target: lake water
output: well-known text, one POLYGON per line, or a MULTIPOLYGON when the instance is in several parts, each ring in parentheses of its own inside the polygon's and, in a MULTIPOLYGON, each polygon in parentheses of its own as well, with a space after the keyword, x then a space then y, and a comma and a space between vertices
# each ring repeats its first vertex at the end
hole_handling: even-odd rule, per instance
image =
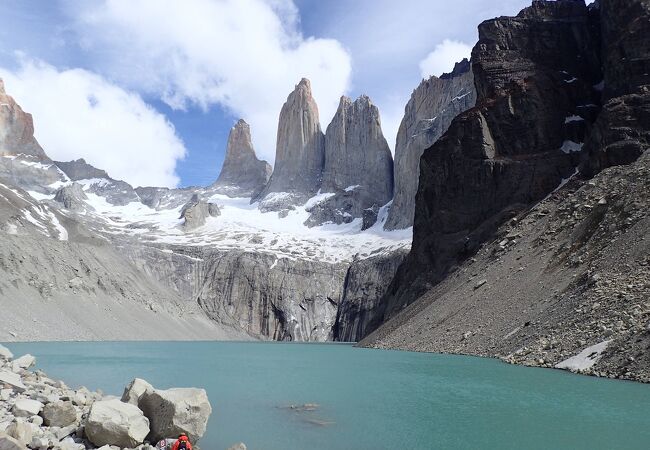
POLYGON ((223 450, 242 440, 251 450, 338 449, 650 449, 650 385, 574 375, 561 371, 511 366, 492 359, 445 355, 362 349, 336 344, 243 343, 219 342, 94 342, 90 343, 17 343, 5 344, 17 355, 29 352, 37 357, 38 367, 72 387, 85 386, 119 396, 131 378, 142 377, 158 388, 194 386, 206 388, 213 408, 207 434, 199 443, 203 450, 223 450), (318 403, 320 407, 315 411, 299 412, 284 408, 290 404, 318 403))

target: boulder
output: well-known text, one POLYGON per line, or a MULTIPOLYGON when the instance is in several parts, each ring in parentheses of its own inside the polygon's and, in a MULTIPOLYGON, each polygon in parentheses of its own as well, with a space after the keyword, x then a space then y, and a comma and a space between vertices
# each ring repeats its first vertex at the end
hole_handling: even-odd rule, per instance
POLYGON ((89 440, 97 446, 114 445, 125 448, 132 448, 141 444, 149 433, 149 421, 138 407, 114 399, 95 402, 90 409, 85 426, 85 433, 89 440))
POLYGON ((23 444, 26 445, 31 443, 33 435, 33 430, 31 424, 24 422, 12 422, 9 426, 5 431, 6 434, 23 444))
POLYGON ((121 400, 123 402, 131 404, 138 406, 140 399, 144 393, 148 390, 154 390, 153 386, 146 381, 139 378, 134 378, 124 390, 121 400))
POLYGON ((29 354, 27 354, 15 359, 12 363, 15 372, 18 368, 23 369, 27 369, 34 365, 36 360, 36 358, 29 354))
POLYGON ((18 374, 8 371, 4 370, 0 370, 0 384, 4 384, 10 386, 14 391, 21 392, 25 392, 26 388, 22 381, 20 376, 18 374))
POLYGON ((56 193, 54 197, 54 200, 62 204, 66 209, 73 210, 82 210, 86 205, 85 201, 87 197, 81 185, 77 183, 73 183, 69 185, 61 187, 56 193))
POLYGON ((47 426, 66 427, 76 422, 77 418, 77 412, 71 401, 57 401, 46 405, 45 405, 41 414, 44 424, 47 426))
POLYGON ((151 422, 151 433, 148 440, 154 442, 170 436, 177 436, 181 433, 186 433, 192 442, 198 441, 204 434, 212 409, 205 390, 194 388, 176 388, 165 390, 146 390, 140 399, 139 406, 151 422))
POLYGON ((0 450, 27 450, 27 447, 20 442, 8 435, 4 433, 0 432, 0 450))
POLYGON ((9 360, 11 360, 13 357, 13 353, 8 349, 2 345, 0 345, 0 359, 9 360))
POLYGON ((35 400, 22 398, 15 402, 11 412, 17 417, 30 417, 38 414, 42 410, 44 405, 40 402, 35 400))
POLYGON ((194 194, 190 200, 182 207, 180 218, 184 219, 183 228, 187 230, 190 230, 204 225, 208 217, 216 217, 221 214, 220 210, 216 204, 209 203, 199 198, 198 194, 194 194))

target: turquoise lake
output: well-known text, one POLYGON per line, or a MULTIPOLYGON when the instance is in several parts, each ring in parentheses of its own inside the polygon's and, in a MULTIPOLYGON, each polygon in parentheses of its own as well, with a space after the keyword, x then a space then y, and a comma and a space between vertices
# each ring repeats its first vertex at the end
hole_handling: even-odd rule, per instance
POLYGON ((72 387, 85 386, 93 390, 101 389, 108 394, 121 395, 124 386, 134 377, 144 378, 158 388, 179 387, 202 387, 207 390, 213 409, 207 432, 199 444, 203 450, 223 450, 241 440, 252 450, 337 449, 650 449, 650 385, 573 375, 562 371, 511 366, 496 360, 459 356, 363 349, 341 344, 249 343, 215 342, 72 342, 68 343, 5 343, 17 355, 31 353, 37 357, 37 367, 72 387), (317 411, 299 412, 287 409, 288 404, 318 403, 317 411))

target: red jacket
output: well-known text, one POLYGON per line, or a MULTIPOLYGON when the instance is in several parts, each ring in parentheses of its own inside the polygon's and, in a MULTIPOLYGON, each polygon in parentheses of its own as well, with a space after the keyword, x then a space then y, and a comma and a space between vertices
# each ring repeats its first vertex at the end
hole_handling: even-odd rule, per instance
POLYGON ((181 442, 183 441, 186 442, 186 447, 188 450, 192 450, 192 446, 187 436, 183 435, 178 438, 178 440, 172 445, 172 450, 178 450, 181 442))

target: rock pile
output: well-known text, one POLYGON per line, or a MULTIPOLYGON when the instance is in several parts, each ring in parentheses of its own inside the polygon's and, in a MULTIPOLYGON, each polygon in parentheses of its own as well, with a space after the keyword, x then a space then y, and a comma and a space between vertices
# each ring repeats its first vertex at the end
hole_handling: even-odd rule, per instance
POLYGON ((211 408, 206 392, 202 389, 185 388, 181 389, 157 390, 144 380, 136 379, 126 388, 123 399, 103 395, 100 391, 92 392, 85 388, 71 389, 61 381, 53 380, 40 370, 30 371, 36 359, 29 354, 14 360, 11 352, 0 344, 0 449, 5 450, 84 450, 88 449, 117 450, 122 449, 155 450, 149 442, 154 443, 163 438, 174 437, 184 431, 194 443, 204 435, 211 408))

